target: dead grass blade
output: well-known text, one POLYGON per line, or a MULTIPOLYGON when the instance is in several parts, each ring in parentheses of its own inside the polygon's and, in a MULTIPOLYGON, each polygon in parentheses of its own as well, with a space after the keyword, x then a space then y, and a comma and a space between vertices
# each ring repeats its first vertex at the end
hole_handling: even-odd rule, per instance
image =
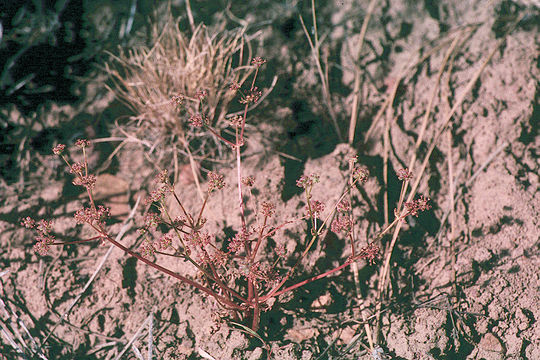
POLYGON ((312 12, 312 17, 314 32, 314 39, 313 41, 305 25, 303 18, 299 14, 299 18, 305 35, 308 41, 309 45, 311 49, 312 55, 316 65, 322 85, 323 89, 323 97, 327 107, 335 129, 337 134, 340 139, 342 138, 341 132, 339 126, 337 122, 337 118, 332 105, 331 98, 327 76, 325 76, 326 70, 324 72, 321 65, 319 49, 320 49, 320 45, 317 28, 317 21, 316 17, 315 4, 314 0, 312 0, 311 4, 312 12))
MULTIPOLYGON (((142 331, 146 325, 150 323, 152 318, 152 313, 141 325, 135 333, 122 349, 119 354, 115 357, 115 360, 120 360, 125 353, 133 344, 137 339, 139 335, 142 331)), ((140 359, 144 360, 138 349, 134 352, 138 352, 140 356, 140 359)))
MULTIPOLYGON (((486 57, 466 86, 460 94, 452 109, 446 114, 440 127, 432 140, 424 159, 418 171, 414 169, 415 179, 406 202, 410 202, 416 194, 416 191, 424 173, 431 155, 437 144, 441 135, 447 128, 455 113, 471 90, 485 68, 496 52, 506 39, 504 36, 494 47, 486 57)), ((388 285, 388 275, 391 256, 401 229, 402 223, 398 222, 394 231, 391 242, 385 256, 385 259, 379 282, 378 296, 380 300, 388 285)), ((378 343, 379 332, 382 301, 379 301, 377 305, 377 316, 375 338, 375 343, 378 343)), ((414 162, 416 159, 416 151, 414 151, 410 164, 409 169, 413 169, 414 162)), ((417 140, 417 149, 420 143, 417 140)), ((397 208, 400 212, 400 203, 397 208)))
MULTIPOLYGON (((360 84, 360 68, 356 63, 355 69, 355 73, 353 93, 354 94, 352 106, 351 117, 349 127, 348 141, 351 146, 353 143, 357 120, 358 112, 360 84)), ((371 0, 365 17, 363 21, 360 33, 359 44, 356 60, 359 61, 369 21, 374 10, 377 0, 371 0)))

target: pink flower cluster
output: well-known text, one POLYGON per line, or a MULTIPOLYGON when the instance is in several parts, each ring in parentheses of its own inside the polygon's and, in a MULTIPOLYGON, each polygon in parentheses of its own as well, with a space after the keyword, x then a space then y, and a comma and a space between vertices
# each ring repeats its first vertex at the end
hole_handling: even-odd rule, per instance
POLYGON ((208 233, 202 233, 198 231, 194 231, 189 234, 185 235, 184 238, 185 242, 191 245, 192 246, 199 248, 203 248, 204 247, 210 243, 211 237, 208 233))
POLYGON ((266 201, 262 203, 262 214, 267 217, 271 217, 275 212, 275 208, 276 208, 275 204, 268 202, 266 202, 266 201))
POLYGON ((338 215, 334 220, 331 225, 331 230, 335 233, 337 234, 341 232, 347 235, 351 232, 352 228, 352 223, 350 217, 347 215, 338 215))
POLYGON ((351 210, 351 205, 349 201, 345 199, 342 199, 337 205, 337 211, 345 213, 351 210))
POLYGON ((430 199, 420 195, 420 199, 414 200, 410 202, 405 202, 404 204, 406 211, 406 215, 411 215, 417 217, 419 212, 422 212, 431 208, 431 207, 428 203, 430 199))
POLYGON ((398 179, 403 181, 407 181, 411 180, 413 176, 411 171, 410 171, 407 169, 399 169, 397 172, 398 179))
POLYGON ((254 87, 249 91, 250 92, 243 97, 238 101, 242 104, 246 104, 255 103, 259 100, 262 95, 262 92, 256 87, 254 87))
POLYGON ((84 165, 84 164, 80 162, 76 162, 72 164, 69 170, 69 171, 71 174, 75 174, 81 176, 83 175, 84 165))
POLYGON ((241 87, 237 82, 234 82, 229 85, 229 90, 234 92, 238 91, 241 87))
POLYGON ((139 247, 139 251, 143 257, 148 258, 153 257, 156 251, 164 251, 172 247, 172 242, 173 238, 172 235, 166 234, 160 237, 157 241, 153 242, 148 238, 145 238, 143 242, 139 247))
POLYGON ((260 57, 256 57, 252 59, 251 64, 254 66, 259 67, 266 63, 266 60, 260 57))
POLYGON ((203 89, 201 89, 197 91, 195 96, 196 96, 199 101, 201 101, 205 99, 208 95, 208 91, 203 89))
POLYGON ((57 144, 53 149, 53 153, 56 155, 60 155, 65 149, 65 145, 63 144, 57 144))
POLYGON ((254 176, 250 176, 242 178, 242 184, 246 186, 251 187, 254 185, 255 181, 255 180, 254 176))
POLYGON ((303 175, 296 181, 296 185, 299 187, 306 189, 309 187, 311 187, 316 183, 318 183, 320 178, 319 175, 315 174, 310 174, 309 176, 303 175))
POLYGON ((382 256, 380 254, 380 250, 379 246, 378 246, 373 243, 369 243, 369 244, 360 249, 358 257, 364 259, 366 259, 369 263, 371 265, 378 259, 382 256))
POLYGON ((91 207, 80 209, 75 212, 74 217, 77 223, 77 224, 81 224, 86 223, 91 224, 95 221, 99 222, 108 217, 110 217, 110 209, 100 205, 96 208, 91 207))
POLYGON ((251 234, 245 230, 242 231, 237 233, 234 238, 231 239, 229 245, 228 244, 228 249, 230 253, 237 254, 242 250, 244 246, 244 242, 248 240, 248 239, 251 234))
POLYGON ((167 249, 171 247, 172 245, 172 235, 168 234, 164 235, 162 235, 157 242, 156 247, 160 250, 162 251, 167 249))
POLYGON ((52 230, 52 226, 51 222, 43 219, 36 223, 37 222, 28 216, 21 221, 21 225, 29 229, 35 228, 37 230, 38 234, 35 239, 36 239, 36 243, 34 245, 34 251, 43 256, 47 254, 50 248, 50 245, 54 244, 56 238, 49 232, 52 230))
POLYGON ((242 126, 243 118, 243 116, 241 115, 236 115, 228 119, 231 126, 238 128, 242 126))
POLYGON ((158 224, 162 222, 162 220, 158 213, 150 212, 145 215, 144 220, 144 225, 146 229, 155 228, 158 224))
POLYGON ((168 170, 166 169, 161 171, 156 176, 154 180, 157 184, 158 183, 168 184, 169 180, 168 174, 168 170))
POLYGON ((203 124, 207 122, 207 117, 202 115, 198 113, 190 116, 190 117, 188 120, 192 126, 197 127, 199 128, 203 126, 203 124))
MULTIPOLYGON (((317 200, 311 200, 310 203, 312 213, 314 218, 319 218, 322 213, 323 212, 324 212, 325 207, 324 203, 321 202, 317 200)), ((310 217, 309 208, 306 204, 306 215, 310 217)))
POLYGON ((209 182, 208 187, 208 191, 211 192, 215 190, 219 190, 223 188, 225 186, 224 177, 224 176, 215 172, 209 170, 208 175, 209 182))
POLYGON ((80 148, 85 148, 90 146, 90 142, 88 140, 84 139, 78 139, 75 144, 77 146, 80 148))
POLYGON ((95 186, 97 179, 95 175, 90 174, 88 175, 82 176, 78 176, 72 181, 73 185, 79 186, 83 186, 89 190, 93 190, 95 186))
POLYGON ((369 175, 369 171, 366 167, 362 166, 358 166, 353 169, 353 179, 363 184, 367 182, 369 175))
POLYGON ((181 107, 184 103, 184 97, 181 95, 173 95, 171 99, 171 104, 176 105, 176 107, 181 107))
POLYGON ((164 198, 166 193, 170 192, 170 188, 164 185, 157 189, 152 191, 148 196, 145 201, 146 205, 150 204, 153 202, 158 202, 158 203, 165 199, 164 198))

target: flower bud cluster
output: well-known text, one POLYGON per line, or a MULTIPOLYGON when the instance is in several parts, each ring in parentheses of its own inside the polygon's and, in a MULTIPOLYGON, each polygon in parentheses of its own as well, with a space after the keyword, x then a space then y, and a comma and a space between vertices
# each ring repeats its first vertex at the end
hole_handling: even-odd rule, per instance
POLYGON ((223 188, 225 186, 224 177, 224 176, 215 172, 211 171, 208 174, 209 183, 208 184, 208 191, 211 192, 215 190, 219 190, 223 188))
POLYGON ((181 95, 174 95, 171 99, 171 104, 175 105, 178 109, 178 107, 182 107, 184 104, 184 97, 181 95))
POLYGON ((165 169, 165 170, 160 171, 156 176, 154 180, 157 183, 167 184, 169 183, 168 170, 165 169))
POLYGON ((234 128, 239 128, 242 126, 243 120, 243 116, 241 115, 236 115, 228 119, 231 126, 236 127, 234 128))
POLYGON ((337 205, 337 209, 339 212, 346 213, 351 210, 351 205, 349 201, 345 199, 342 199, 337 205))
POLYGON ((417 217, 419 212, 422 212, 431 208, 431 207, 428 203, 430 199, 423 196, 420 196, 420 198, 412 201, 410 202, 405 202, 404 204, 406 211, 406 215, 411 215, 417 217))
POLYGON ((72 164, 69 170, 70 173, 73 174, 80 176, 83 176, 84 166, 84 164, 80 162, 77 162, 72 164))
POLYGON ((81 176, 80 175, 75 178, 72 182, 73 185, 79 186, 83 186, 89 190, 94 190, 97 179, 95 175, 91 174, 87 175, 81 176))
POLYGON ((144 225, 146 229, 149 229, 156 228, 158 224, 162 222, 162 220, 158 213, 150 212, 145 215, 144 220, 144 225))
POLYGON ((360 249, 358 257, 362 259, 366 259, 369 263, 371 266, 375 261, 376 260, 381 258, 379 245, 378 246, 373 243, 369 243, 369 244, 360 249))
POLYGON ((148 258, 153 257, 156 251, 164 251, 171 248, 172 244, 173 236, 169 234, 166 234, 159 237, 158 241, 153 241, 149 238, 145 238, 143 242, 139 247, 139 251, 143 257, 148 258))
POLYGON ((255 103, 259 100, 262 95, 262 92, 257 88, 259 87, 254 87, 249 91, 250 92, 243 97, 238 101, 242 104, 246 104, 255 103))
POLYGON ((256 57, 252 59, 251 63, 252 65, 257 67, 257 68, 261 66, 265 63, 266 63, 266 60, 260 57, 256 57))
POLYGON ((197 91, 195 96, 199 101, 203 101, 208 95, 208 91, 204 89, 201 89, 197 91))
POLYGON ((167 186, 163 185, 150 193, 146 199, 145 202, 146 205, 150 204, 154 202, 160 202, 164 199, 166 194, 170 192, 170 188, 167 186))
POLYGON ((57 144, 53 149, 53 153, 56 155, 61 155, 65 149, 65 145, 63 144, 57 144))
POLYGON ((229 252, 233 254, 237 254, 240 253, 244 246, 244 243, 249 239, 250 233, 244 230, 239 232, 230 240, 228 247, 229 252))
POLYGON ((75 144, 78 147, 82 149, 90 146, 90 142, 88 140, 84 139, 78 139, 75 144))
POLYGON ((266 201, 262 203, 262 214, 267 217, 271 217, 275 212, 275 208, 276 208, 275 204, 268 202, 266 202, 266 201))
POLYGON ((319 175, 315 174, 310 174, 309 176, 303 175, 295 182, 298 187, 306 189, 311 187, 316 183, 318 183, 320 178, 319 175))
POLYGON ((38 234, 36 237, 36 242, 33 247, 34 251, 43 256, 47 255, 51 244, 55 243, 55 237, 51 234, 52 226, 51 222, 43 219, 38 222, 28 216, 21 221, 21 225, 28 229, 36 228, 38 234))
POLYGON ((397 172, 398 179, 403 181, 407 181, 411 180, 413 176, 411 171, 410 171, 407 169, 399 169, 397 172))
POLYGON ((99 222, 108 217, 110 217, 110 209, 100 205, 96 208, 91 207, 80 209, 75 212, 74 217, 77 223, 77 224, 81 224, 85 223, 92 224, 94 221, 99 222))
POLYGON ((193 127, 197 127, 199 128, 203 126, 204 124, 208 123, 208 118, 198 113, 190 116, 190 117, 188 120, 193 127))
POLYGON ((361 184, 365 184, 367 182, 369 175, 369 170, 364 166, 358 166, 353 169, 353 175, 352 175, 354 180, 361 183, 361 184))
POLYGON ((254 185, 255 181, 255 180, 254 176, 250 176, 246 177, 243 177, 242 180, 242 184, 246 186, 251 187, 254 185))
POLYGON ((194 231, 184 236, 184 241, 192 246, 199 248, 203 248, 204 247, 210 243, 211 237, 208 233, 202 233, 198 231, 194 231))
MULTIPOLYGON (((311 208, 311 212, 314 218, 319 218, 324 211, 325 207, 324 203, 318 200, 311 200, 310 203, 311 208)), ((308 205, 307 207, 306 205, 306 215, 310 217, 309 209, 308 205)))

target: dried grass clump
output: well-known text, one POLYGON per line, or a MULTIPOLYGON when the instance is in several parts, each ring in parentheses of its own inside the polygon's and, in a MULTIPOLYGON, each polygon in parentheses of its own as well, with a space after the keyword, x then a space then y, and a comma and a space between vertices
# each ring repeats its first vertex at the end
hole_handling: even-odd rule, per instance
MULTIPOLYGON (((152 38, 153 47, 141 46, 113 57, 113 67, 105 67, 113 82, 113 92, 136 113, 128 127, 135 132, 135 136, 149 141, 160 150, 170 149, 169 145, 180 143, 186 151, 196 135, 186 123, 190 114, 199 113, 207 116, 210 124, 214 127, 221 128, 227 113, 228 105, 235 95, 227 88, 232 82, 243 83, 250 71, 239 72, 240 69, 252 69, 248 66, 249 56, 244 58, 244 29, 233 31, 223 31, 224 25, 212 32, 202 24, 195 28, 190 38, 182 32, 177 21, 170 18, 162 28, 154 27, 152 38), (171 97, 179 95, 183 97, 185 105, 181 111, 171 104, 171 97), (202 90, 207 91, 207 96, 203 102, 198 101, 196 94, 202 90)), ((193 154, 200 153, 206 155, 212 146, 207 143, 198 143, 193 150, 193 154)))

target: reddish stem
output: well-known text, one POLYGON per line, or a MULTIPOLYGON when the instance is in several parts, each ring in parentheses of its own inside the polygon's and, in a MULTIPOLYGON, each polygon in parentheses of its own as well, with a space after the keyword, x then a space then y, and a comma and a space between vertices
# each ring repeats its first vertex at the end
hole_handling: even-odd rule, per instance
POLYGON ((111 238, 108 234, 101 234, 110 242, 114 245, 130 255, 150 266, 182 282, 184 282, 202 291, 234 309, 241 310, 242 308, 238 305, 227 299, 219 295, 213 291, 202 285, 190 279, 176 273, 145 258, 129 249, 120 243, 111 238))
POLYGON ((100 235, 88 239, 72 241, 68 242, 57 242, 50 244, 53 245, 66 245, 82 243, 93 241, 99 239, 103 237, 100 235))
POLYGON ((338 267, 303 281, 276 292, 272 294, 269 294, 261 298, 260 301, 261 303, 269 299, 269 298, 278 296, 282 294, 300 287, 305 285, 309 283, 328 276, 333 273, 338 271, 348 266, 353 263, 350 261, 348 261, 338 267))

